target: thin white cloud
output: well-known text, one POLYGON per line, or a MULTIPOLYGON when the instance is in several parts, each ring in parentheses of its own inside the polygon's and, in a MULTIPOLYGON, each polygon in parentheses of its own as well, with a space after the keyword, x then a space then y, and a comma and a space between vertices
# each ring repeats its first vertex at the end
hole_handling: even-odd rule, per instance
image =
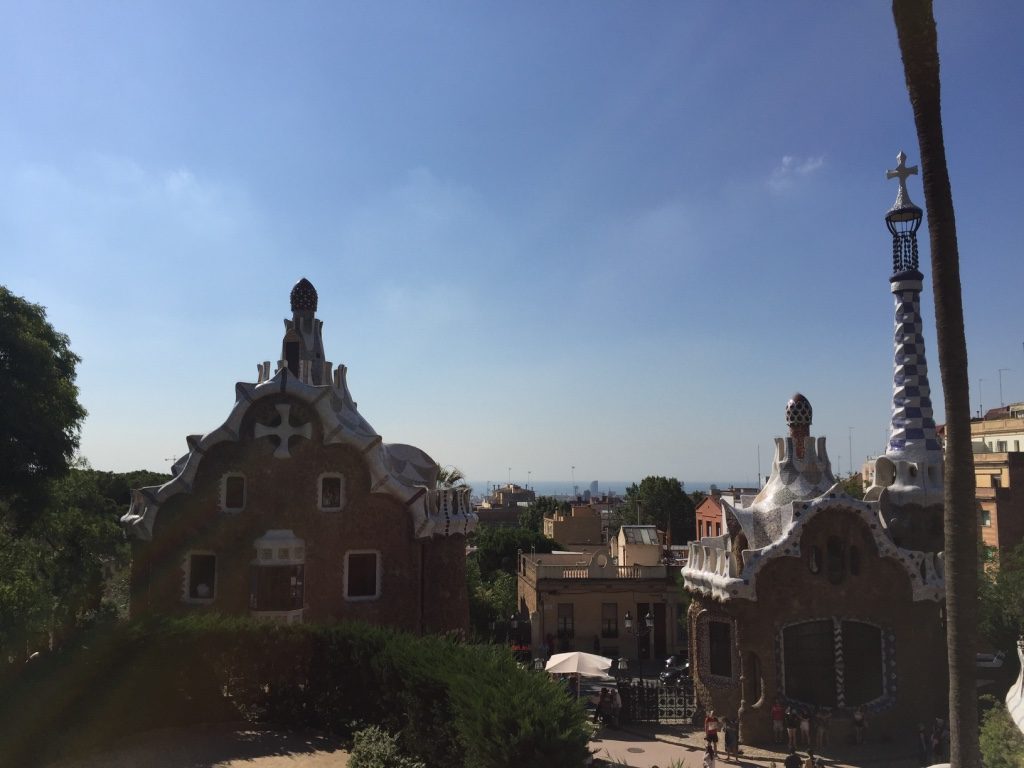
POLYGON ((770 189, 777 194, 792 188, 800 180, 808 177, 820 170, 824 165, 824 156, 817 156, 801 157, 790 155, 784 155, 779 164, 772 172, 767 182, 770 189))

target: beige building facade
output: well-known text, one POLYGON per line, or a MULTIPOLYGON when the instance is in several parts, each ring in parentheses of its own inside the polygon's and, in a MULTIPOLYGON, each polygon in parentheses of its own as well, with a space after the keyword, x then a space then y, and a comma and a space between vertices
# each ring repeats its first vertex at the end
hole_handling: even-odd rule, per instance
POLYGON ((563 545, 599 545, 603 543, 602 522, 602 515, 599 509, 589 504, 583 505, 573 504, 569 514, 559 512, 550 517, 545 517, 543 521, 544 535, 549 538, 563 545))
POLYGON ((686 599, 674 579, 679 570, 666 566, 661 560, 661 545, 631 544, 625 535, 619 535, 622 540, 618 559, 613 558, 609 550, 520 555, 517 579, 519 611, 530 617, 532 634, 531 643, 533 654, 538 656, 546 649, 553 653, 575 650, 597 653, 608 657, 635 660, 661 659, 672 653, 685 653, 687 642, 685 623, 686 599), (653 625, 648 631, 644 620, 649 614, 653 625), (626 627, 627 611, 632 621, 632 629, 626 627), (660 550, 652 558, 648 549, 660 550))

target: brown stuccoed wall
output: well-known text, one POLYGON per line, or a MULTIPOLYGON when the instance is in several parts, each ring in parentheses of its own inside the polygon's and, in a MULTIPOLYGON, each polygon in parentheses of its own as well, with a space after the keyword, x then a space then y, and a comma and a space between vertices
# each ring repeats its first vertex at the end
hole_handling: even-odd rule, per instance
POLYGON ((254 541, 271 529, 290 529, 305 542, 304 598, 306 622, 354 619, 415 632, 465 630, 468 626, 468 598, 465 585, 465 537, 456 535, 415 541, 411 515, 402 501, 389 495, 370 493, 370 473, 358 449, 338 444, 323 445, 319 423, 311 407, 282 395, 255 402, 243 420, 239 441, 215 444, 202 459, 191 494, 179 494, 160 507, 151 541, 133 543, 131 612, 134 616, 149 612, 171 615, 202 611, 243 614, 249 611, 250 567, 255 555, 254 541), (345 601, 343 592, 345 552, 362 549, 380 551, 382 567, 381 597, 375 601, 345 601), (209 604, 183 603, 184 559, 188 550, 207 550, 217 554, 216 598, 209 604), (291 458, 274 458, 275 438, 253 439, 253 424, 278 422, 277 403, 291 404, 291 423, 312 423, 312 439, 292 438, 289 445, 291 458), (318 507, 318 479, 324 471, 343 474, 347 502, 340 511, 321 511, 318 507), (230 471, 246 475, 246 504, 241 512, 220 512, 220 478, 230 471))
MULTIPOLYGON (((689 612, 691 647, 695 649, 695 685, 701 701, 720 716, 739 716, 743 743, 769 743, 772 737, 769 711, 776 696, 782 694, 781 667, 776 657, 776 640, 782 627, 798 621, 836 617, 865 621, 894 631, 896 688, 893 705, 869 716, 868 738, 898 740, 912 737, 919 722, 927 723, 946 712, 947 680, 944 627, 940 620, 940 605, 933 601, 911 601, 911 582, 904 568, 889 558, 879 558, 866 524, 855 515, 836 508, 824 510, 806 524, 801 537, 801 558, 782 557, 765 565, 757 576, 758 601, 735 600, 724 604, 696 594, 689 612), (700 655, 705 652, 697 637, 697 620, 703 610, 718 619, 734 619, 734 678, 731 685, 715 687, 703 672, 700 655), (830 583, 823 569, 812 575, 807 564, 811 546, 818 545, 824 554, 828 537, 834 536, 861 549, 860 575, 848 574, 838 586, 830 583), (752 702, 751 653, 760 659, 762 697, 752 702)), ((835 712, 830 732, 833 742, 846 740, 852 733, 851 711, 835 712)))

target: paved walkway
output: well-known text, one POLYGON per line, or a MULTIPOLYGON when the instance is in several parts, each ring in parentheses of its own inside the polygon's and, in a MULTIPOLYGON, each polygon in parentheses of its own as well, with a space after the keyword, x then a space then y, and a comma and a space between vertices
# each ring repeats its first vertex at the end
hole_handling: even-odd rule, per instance
POLYGON ((63 760, 48 764, 47 768, 297 768, 344 768, 348 756, 341 748, 340 740, 313 732, 285 733, 238 724, 212 724, 180 728, 166 728, 129 736, 114 748, 84 758, 63 760))
MULTIPOLYGON (((601 727, 590 744, 596 765, 627 766, 634 768, 667 768, 678 761, 686 768, 701 768, 705 745, 702 731, 688 726, 628 726, 617 730, 601 727)), ((823 749, 820 755, 826 765, 844 768, 859 768, 863 766, 884 766, 888 768, 918 768, 912 745, 869 743, 858 746, 842 746, 823 749)), ((782 768, 787 752, 741 745, 739 765, 748 768, 768 767, 773 760, 778 768, 782 768)), ((737 764, 724 762, 724 751, 718 759, 718 766, 731 766, 737 764)), ((806 750, 799 750, 802 757, 806 755, 806 750)))

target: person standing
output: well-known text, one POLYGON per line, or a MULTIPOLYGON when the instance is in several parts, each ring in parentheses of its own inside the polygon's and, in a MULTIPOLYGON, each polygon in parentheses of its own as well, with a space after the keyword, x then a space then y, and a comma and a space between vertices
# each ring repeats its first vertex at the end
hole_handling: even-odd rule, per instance
POLYGON ((613 728, 618 728, 620 723, 620 716, 622 705, 622 700, 617 687, 611 689, 609 697, 610 723, 613 728))
POLYGON ((725 718, 723 724, 723 735, 727 761, 731 759, 738 762, 738 724, 733 718, 725 718))
POLYGON ((788 740, 788 745, 791 750, 795 750, 797 745, 797 731, 799 723, 799 719, 794 708, 790 707, 786 709, 785 720, 785 724, 788 740))
POLYGON ((784 723, 785 717, 785 710, 780 701, 776 699, 771 708, 771 716, 774 742, 777 744, 783 743, 785 739, 785 727, 784 723))
POLYGON ((864 743, 865 739, 865 734, 867 727, 867 720, 865 711, 863 706, 858 706, 853 715, 853 720, 855 732, 855 740, 858 745, 864 743))
POLYGON ((816 745, 819 750, 829 744, 829 731, 831 720, 831 710, 827 707, 819 707, 815 714, 814 723, 815 729, 816 745))
POLYGON ((918 727, 917 737, 916 741, 917 749, 918 763, 921 768, 924 768, 930 764, 931 745, 929 736, 926 732, 925 726, 922 722, 918 727))
POLYGON ((945 734, 946 730, 944 720, 940 717, 936 717, 933 727, 931 737, 932 759, 933 763, 940 763, 944 762, 945 748, 944 750, 945 734))
POLYGON ((715 768, 716 760, 715 752, 711 744, 708 742, 703 759, 703 768, 715 768))
POLYGON ((609 700, 609 690, 603 686, 597 699, 593 719, 593 723, 604 722, 607 718, 607 712, 609 700))
POLYGON ((712 709, 706 717, 704 727, 706 741, 709 748, 717 755, 717 747, 719 739, 718 733, 720 725, 714 711, 712 709))
POLYGON ((810 747, 811 742, 811 720, 810 713, 805 709, 801 709, 799 712, 799 730, 800 740, 804 746, 810 747))

